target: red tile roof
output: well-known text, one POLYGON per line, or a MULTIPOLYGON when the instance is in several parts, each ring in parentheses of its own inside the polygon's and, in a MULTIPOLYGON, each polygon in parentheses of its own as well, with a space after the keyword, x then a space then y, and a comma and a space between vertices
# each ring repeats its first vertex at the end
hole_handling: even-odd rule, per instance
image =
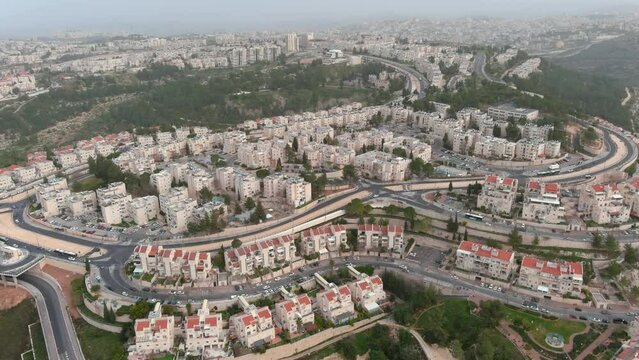
POLYGON ((187 329, 191 329, 196 327, 199 326, 199 317, 197 316, 186 317, 186 327, 187 329))
POLYGON ((322 296, 323 296, 330 302, 334 301, 336 297, 336 295, 334 291, 332 290, 328 290, 324 292, 323 291, 322 296))
POLYGON ((545 192, 550 193, 558 193, 559 191, 559 184, 555 183, 546 183, 545 186, 545 192))
POLYGON ((370 278, 370 279, 372 283, 378 285, 382 285, 382 279, 378 276, 377 275, 370 278))
POLYGON ((488 258, 493 258, 498 259, 502 261, 510 261, 513 257, 513 252, 494 248, 481 244, 469 241, 462 241, 459 245, 458 250, 461 250, 469 252, 474 253, 478 256, 488 258))
POLYGON ((271 314, 269 309, 268 308, 264 308, 258 312, 258 316, 266 319, 271 318, 271 314))
POLYGON ((145 329, 150 327, 150 321, 146 319, 138 319, 137 321, 136 319, 135 330, 137 332, 142 331, 145 329))
POLYGON ((209 315, 204 318, 204 323, 212 327, 217 327, 218 323, 218 316, 216 315, 209 315))
POLYGON ((350 296, 351 294, 351 293, 347 286, 343 286, 339 288, 339 293, 342 295, 346 296, 350 296))
POLYGON ((250 315, 246 315, 241 318, 241 319, 244 325, 244 326, 248 326, 255 323, 255 319, 250 315))
POLYGON ((539 182, 537 181, 532 180, 528 182, 528 189, 531 190, 537 190, 537 191, 541 190, 541 186, 539 182))
POLYGON ((493 175, 488 175, 487 177, 486 175, 485 182, 490 183, 496 183, 497 181, 497 177, 493 175))
POLYGON ((300 304, 309 305, 311 305, 311 301, 307 294, 303 294, 298 296, 298 300, 300 304))
POLYGON ((286 311, 287 312, 291 312, 295 309, 295 305, 292 301, 288 300, 282 303, 282 305, 286 311))
POLYGON ((155 320, 155 330, 160 330, 169 328, 168 327, 168 319, 164 318, 160 318, 155 320))
POLYGON ((154 256, 158 253, 159 249, 160 248, 156 245, 154 245, 150 247, 148 254, 150 256, 154 256))
POLYGON ((566 275, 583 275, 583 268, 582 263, 578 262, 551 262, 544 260, 528 256, 525 256, 522 260, 522 266, 527 268, 536 269, 543 273, 555 276, 566 275))

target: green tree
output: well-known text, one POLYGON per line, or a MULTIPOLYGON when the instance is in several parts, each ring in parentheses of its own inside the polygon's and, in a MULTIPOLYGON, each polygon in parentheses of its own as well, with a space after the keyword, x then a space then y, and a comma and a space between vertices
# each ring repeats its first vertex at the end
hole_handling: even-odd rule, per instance
POLYGON ((491 338, 489 334, 485 329, 480 334, 477 342, 476 353, 476 358, 479 360, 491 360, 495 359, 495 347, 492 342, 491 338))
POLYGON ((348 181, 351 182, 357 181, 358 177, 357 172, 353 164, 348 164, 347 166, 346 164, 342 170, 343 178, 348 181))
POLYGON ((448 133, 445 133, 442 142, 443 140, 443 147, 446 149, 451 150, 452 148, 452 144, 450 142, 448 135, 448 133))
POLYGON ((364 203, 361 199, 354 199, 346 205, 345 210, 346 216, 351 217, 361 217, 368 216, 372 210, 372 206, 364 203))
POLYGON ((199 197, 202 202, 203 203, 207 203, 211 201, 213 199, 214 195, 207 187, 201 188, 203 189, 199 191, 199 197))
POLYGON ((463 359, 464 355, 464 353, 461 342, 459 339, 454 339, 450 342, 449 347, 451 354, 454 358, 459 360, 463 359))
POLYGON ((592 247, 598 249, 603 247, 603 240, 601 235, 599 232, 595 232, 593 235, 592 242, 592 247))
POLYGON ((636 171, 636 163, 632 163, 631 165, 624 169, 624 170, 628 175, 629 177, 633 177, 636 171))
POLYGON ((505 310, 504 305, 500 301, 494 300, 485 300, 480 303, 480 316, 484 322, 486 324, 491 327, 496 327, 499 323, 505 316, 505 310))
POLYGON ((448 187, 448 191, 451 192, 453 191, 453 186, 452 181, 450 181, 448 187))
POLYGON ((537 245, 535 246, 539 245, 540 240, 538 234, 535 234, 533 241, 533 245, 537 245))
POLYGON ((517 125, 514 121, 510 121, 507 126, 506 129, 506 137, 509 141, 514 142, 518 141, 521 137, 521 131, 517 125))
MULTIPOLYGON (((270 171, 267 169, 260 169, 256 171, 256 177, 259 177, 257 178, 262 179, 266 177, 270 174, 270 171)), ((281 168, 281 164, 280 162, 280 166, 281 168)), ((280 171, 282 170, 277 170, 280 171)), ((279 159, 278 160, 279 162, 279 159)))
POLYGON ((234 248, 238 248, 242 246, 242 241, 240 239, 236 238, 232 240, 231 246, 234 248))
POLYGON ((606 236, 605 247, 610 256, 616 256, 619 252, 619 244, 615 237, 610 233, 606 236))
POLYGON ((519 247, 522 243, 522 236, 519 232, 516 226, 513 228, 509 234, 509 244, 514 248, 515 248, 519 247))
POLYGON ((245 209, 250 210, 251 210, 255 207, 255 203, 252 197, 247 197, 247 198, 244 205, 245 209))
POLYGON ((417 215, 416 210, 412 207, 408 206, 410 207, 405 207, 403 210, 403 212, 405 219, 409 221, 411 228, 413 228, 415 224, 415 220, 417 215))
POLYGON ((397 147, 392 150, 392 154, 396 156, 406 158, 408 157, 407 153, 405 149, 401 147, 397 147))
POLYGON ((501 127, 497 126, 499 125, 494 125, 493 130, 493 137, 501 138, 501 127))

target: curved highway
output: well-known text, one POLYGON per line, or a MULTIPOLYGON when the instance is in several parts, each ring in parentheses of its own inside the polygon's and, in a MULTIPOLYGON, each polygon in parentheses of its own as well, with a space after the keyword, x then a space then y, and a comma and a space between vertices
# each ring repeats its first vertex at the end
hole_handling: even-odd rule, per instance
POLYGON ((66 303, 64 302, 64 298, 54 284, 42 277, 31 274, 22 274, 19 279, 36 288, 43 295, 53 332, 58 354, 57 358, 68 360, 83 360, 84 358, 77 336, 68 312, 66 303))

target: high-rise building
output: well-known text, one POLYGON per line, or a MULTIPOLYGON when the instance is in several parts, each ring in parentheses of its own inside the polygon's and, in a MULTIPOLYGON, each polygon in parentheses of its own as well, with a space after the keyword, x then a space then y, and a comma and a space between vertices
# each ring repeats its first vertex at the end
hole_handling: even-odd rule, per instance
POLYGON ((299 51, 300 46, 300 42, 299 38, 296 33, 289 33, 287 36, 287 52, 289 53, 293 53, 299 51))

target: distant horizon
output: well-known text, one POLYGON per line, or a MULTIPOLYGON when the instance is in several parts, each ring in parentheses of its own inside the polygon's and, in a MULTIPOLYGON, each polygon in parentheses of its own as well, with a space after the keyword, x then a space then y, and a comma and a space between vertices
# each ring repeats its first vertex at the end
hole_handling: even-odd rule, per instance
POLYGON ((0 38, 52 37, 56 35, 71 32, 83 32, 95 34, 134 34, 164 36, 234 32, 248 33, 265 31, 282 32, 320 31, 365 22, 406 20, 416 18, 435 20, 446 20, 487 17, 502 19, 514 18, 518 19, 563 16, 580 16, 602 14, 618 14, 622 10, 639 11, 639 5, 631 3, 627 0, 611 0, 604 4, 597 0, 539 0, 533 1, 511 0, 486 0, 479 4, 472 0, 450 0, 444 3, 431 0, 396 0, 392 2, 376 0, 353 0, 346 2, 327 0, 321 3, 307 3, 301 10, 299 2, 291 0, 272 0, 267 3, 256 0, 247 0, 241 3, 214 4, 203 0, 185 0, 179 3, 167 0, 137 0, 133 2, 114 0, 108 2, 94 1, 89 5, 82 0, 60 0, 53 3, 48 0, 25 0, 18 4, 4 5, 0 14, 0 38))

